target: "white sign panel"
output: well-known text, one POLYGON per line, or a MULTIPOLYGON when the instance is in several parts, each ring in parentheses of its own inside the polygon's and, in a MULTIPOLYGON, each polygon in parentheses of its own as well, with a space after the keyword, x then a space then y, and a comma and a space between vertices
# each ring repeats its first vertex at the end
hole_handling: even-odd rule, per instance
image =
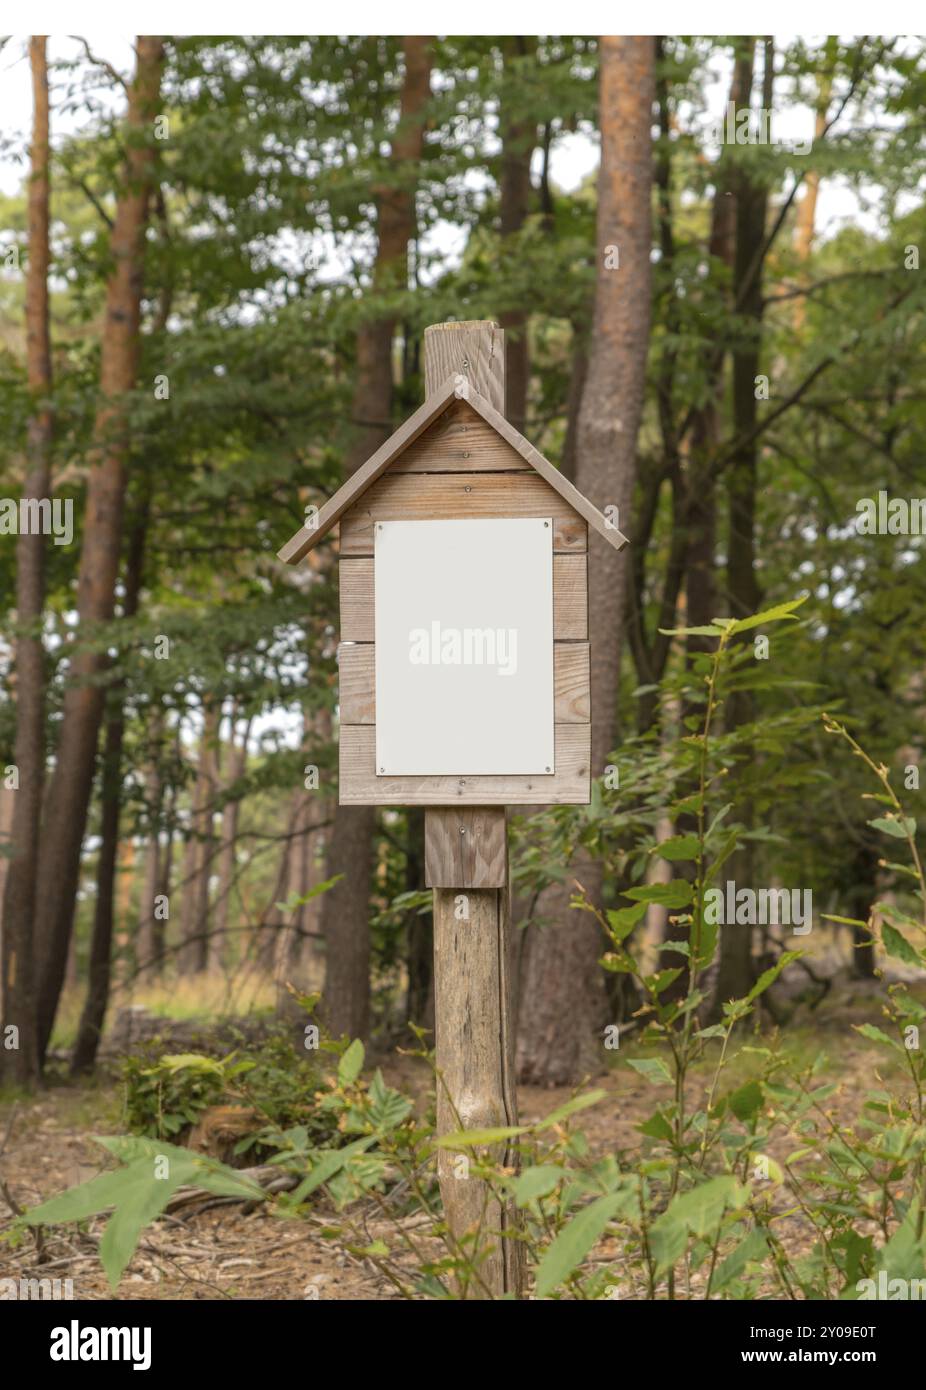
POLYGON ((375 531, 376 775, 553 774, 554 769, 553 597, 552 518, 376 522, 375 531))

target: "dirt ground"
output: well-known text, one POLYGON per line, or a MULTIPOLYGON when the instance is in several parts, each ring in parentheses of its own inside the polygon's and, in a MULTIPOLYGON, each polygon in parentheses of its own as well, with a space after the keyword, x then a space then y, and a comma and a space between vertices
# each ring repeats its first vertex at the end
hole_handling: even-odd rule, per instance
MULTIPOLYGON (((264 1205, 248 1213, 239 1206, 206 1202, 186 1213, 167 1216, 147 1229, 114 1297, 121 1300, 146 1299, 383 1300, 402 1297, 374 1267, 319 1235, 327 1222, 324 1207, 312 1219, 276 1217, 264 1205)), ((84 1087, 64 1086, 44 1092, 39 1098, 0 1104, 0 1235, 13 1224, 12 1209, 28 1207, 99 1172, 108 1162, 91 1135, 121 1133, 118 1087, 84 1087)), ((851 1029, 854 1022, 879 1021, 884 986, 845 985, 831 995, 817 1013, 804 1010, 783 1035, 789 1052, 808 1058, 822 1048, 831 1060, 826 1077, 841 1082, 833 1103, 836 1118, 854 1118, 863 1092, 878 1084, 882 1053, 851 1029)), ((39 1246, 30 1234, 16 1250, 0 1239, 0 1277, 70 1279, 77 1299, 112 1299, 96 1250, 103 1222, 97 1218, 83 1233, 70 1226, 46 1231, 39 1246)), ((641 1138, 635 1128, 667 1096, 626 1065, 622 1053, 611 1070, 588 1080, 606 1091, 606 1098, 578 1118, 595 1152, 637 1148, 641 1138)), ((410 1057, 380 1058, 388 1083, 423 1098, 429 1077, 421 1063, 410 1057)), ((570 1090, 525 1088, 518 1092, 521 1122, 537 1119, 567 1100, 570 1090)), ((796 1251, 813 1237, 796 1219, 785 1240, 796 1251)), ((691 1100, 707 1082, 707 1072, 693 1078, 691 1100)), ((411 1227, 427 1226, 427 1220, 416 1216, 411 1227)))

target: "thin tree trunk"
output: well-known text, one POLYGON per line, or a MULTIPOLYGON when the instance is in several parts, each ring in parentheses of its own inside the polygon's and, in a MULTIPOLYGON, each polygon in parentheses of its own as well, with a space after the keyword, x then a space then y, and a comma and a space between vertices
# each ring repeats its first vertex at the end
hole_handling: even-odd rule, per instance
MULTIPOLYGON (((17 619, 20 630, 16 643, 16 726, 14 757, 19 777, 13 811, 10 862, 4 891, 0 1000, 3 1023, 19 1029, 18 1048, 0 1050, 0 1079, 31 1086, 38 1077, 44 1045, 37 1028, 35 916, 42 798, 45 774, 45 654, 41 631, 45 592, 45 538, 39 524, 20 533, 17 543, 17 619)), ((34 108, 28 205, 28 261, 26 287, 27 376, 34 402, 28 425, 27 471, 22 498, 42 504, 50 489, 53 421, 49 399, 52 387, 48 281, 49 249, 49 98, 45 36, 29 39, 34 108)))
MULTIPOLYGON (((804 178, 804 193, 797 210, 794 235, 794 250, 802 268, 806 268, 812 251, 816 228, 816 213, 820 182, 819 169, 811 168, 804 178)), ((820 75, 815 116, 815 143, 823 139, 826 131, 827 116, 832 90, 832 72, 825 72, 820 75)), ((794 325, 799 332, 803 327, 806 311, 806 300, 799 296, 794 303, 794 325)))
MULTIPOLYGON (((119 846, 120 805, 122 793, 122 757, 125 725, 124 714, 125 683, 121 681, 110 688, 101 783, 101 840, 97 868, 97 886, 88 973, 87 993, 79 1024, 71 1061, 71 1072, 75 1075, 92 1071, 104 1025, 110 991, 114 926, 115 875, 119 846)), ((143 575, 148 509, 146 501, 132 535, 126 567, 123 617, 129 619, 136 616, 143 575)))
MULTIPOLYGON (((578 428, 578 487, 601 509, 618 506, 620 528, 628 531, 636 468, 636 442, 643 409, 650 316, 651 201, 653 177, 651 140, 655 55, 652 37, 605 37, 600 40, 600 121, 602 150, 598 184, 597 275, 594 321, 578 428), (606 249, 617 245, 620 267, 613 270, 614 256, 606 249)), ((597 962, 605 946, 594 918, 568 907, 571 886, 549 890, 544 907, 554 923, 540 930, 530 927, 522 959, 517 1058, 520 1078, 542 1084, 563 1084, 579 1078, 590 1038, 605 1022, 606 1000, 603 975, 597 962)), ((616 709, 628 582, 627 558, 600 538, 589 535, 589 630, 594 634, 595 656, 592 666, 592 777, 603 776, 617 738, 616 709)), ((601 902, 602 863, 580 855, 571 868, 594 902, 601 902)))
MULTIPOLYGON (((737 305, 750 328, 749 336, 738 343, 733 355, 733 438, 748 437, 756 424, 758 409, 755 380, 759 370, 763 303, 761 270, 753 270, 765 236, 767 191, 740 171, 736 177, 736 247, 734 269, 734 288, 737 305)), ((758 450, 755 441, 739 447, 732 457, 727 484, 729 519, 726 581, 730 616, 739 618, 750 615, 759 608, 760 596, 755 567, 755 515, 758 450)), ((722 1002, 747 995, 754 979, 752 929, 727 924, 721 930, 718 971, 713 1000, 714 1016, 718 1016, 722 1002)), ((752 692, 742 691, 732 693, 726 704, 726 728, 732 730, 753 720, 756 706, 752 692)), ((755 865, 752 847, 748 842, 728 860, 729 877, 741 883, 751 884, 755 865)), ((771 39, 764 42, 763 107, 772 111, 774 50, 771 39)), ((748 826, 752 822, 752 808, 742 799, 739 808, 740 819, 748 826)), ((749 40, 749 51, 742 61, 752 63, 754 40, 749 40)))
POLYGON ((155 155, 148 134, 159 96, 164 44, 159 37, 142 36, 136 41, 137 65, 128 100, 128 134, 123 185, 118 198, 110 244, 113 265, 108 282, 101 344, 100 401, 94 428, 95 455, 89 471, 83 539, 78 576, 78 634, 71 651, 69 675, 55 769, 49 791, 40 842, 36 919, 43 967, 38 992, 38 1048, 43 1058, 54 1021, 65 968, 80 870, 80 863, 105 693, 97 679, 105 667, 105 654, 88 641, 97 625, 112 619, 119 559, 129 433, 125 396, 136 384, 139 355, 139 327, 143 286, 145 234, 155 155))
MULTIPOLYGON (((324 1001, 326 1021, 332 1033, 366 1037, 369 1026, 370 979, 369 897, 376 818, 375 808, 337 807, 329 840, 325 878, 343 875, 337 885, 322 897, 321 924, 326 946, 324 1001)), ((392 143, 393 180, 377 190, 378 244, 374 276, 374 288, 407 282, 408 244, 416 234, 415 187, 422 150, 426 107, 430 94, 432 54, 430 38, 414 36, 403 39, 405 66, 399 125, 392 143)), ((345 460, 344 475, 349 478, 387 438, 391 427, 392 393, 392 345, 395 317, 374 318, 358 332, 357 371, 353 409, 358 434, 345 460)))
POLYGON ((203 726, 199 746, 190 822, 190 834, 186 845, 180 889, 182 893, 179 962, 181 974, 199 973, 205 970, 208 957, 209 888, 214 850, 213 824, 216 782, 215 760, 221 709, 216 700, 207 698, 203 703, 203 726))
MULTIPOLYGON (((221 848, 219 853, 217 894, 213 905, 212 930, 209 940, 207 956, 210 968, 223 970, 228 963, 228 948, 227 929, 237 861, 237 842, 239 817, 241 802, 240 797, 235 797, 224 804, 221 822, 221 848)), ((250 721, 245 725, 240 744, 236 742, 235 716, 233 712, 228 745, 228 761, 224 777, 225 790, 229 789, 244 776, 247 759, 247 742, 250 730, 250 721)))
MULTIPOLYGON (((532 189, 530 173, 533 152, 537 142, 537 123, 518 114, 523 94, 523 82, 510 78, 503 88, 500 115, 500 134, 502 146, 500 182, 500 227, 503 259, 506 240, 517 235, 523 227, 529 212, 532 189)), ((506 416, 519 432, 525 433, 530 368, 529 364, 528 313, 517 307, 499 315, 499 324, 505 330, 506 416)), ((502 56, 506 64, 536 53, 535 37, 509 36, 502 40, 502 56)))

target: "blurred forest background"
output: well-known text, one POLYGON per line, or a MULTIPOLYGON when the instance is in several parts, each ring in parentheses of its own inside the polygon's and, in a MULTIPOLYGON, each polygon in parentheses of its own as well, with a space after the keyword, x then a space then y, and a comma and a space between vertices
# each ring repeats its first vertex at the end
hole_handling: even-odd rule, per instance
MULTIPOLYGON (((337 808, 336 536, 291 570, 274 558, 312 503, 320 504, 423 399, 421 336, 429 323, 494 318, 507 330, 508 418, 600 505, 617 503, 632 545, 591 588, 596 733, 593 804, 512 818, 519 982, 518 1073, 536 1084, 572 1083, 602 1054, 603 1029, 632 1021, 639 1002, 626 975, 600 969, 603 939, 594 917, 570 907, 574 878, 604 905, 666 869, 641 843, 686 831, 682 754, 699 714, 688 701, 711 635, 667 636, 807 595, 796 621, 741 654, 751 673, 723 709, 724 798, 740 834, 724 876, 742 883, 813 891, 812 966, 792 966, 797 988, 824 989, 836 972, 872 983, 880 957, 863 927, 826 928, 821 912, 862 920, 899 882, 867 803, 865 769, 826 738, 820 712, 836 714, 874 758, 895 770, 915 806, 923 744, 922 536, 868 533, 857 525, 861 499, 924 495, 923 284, 926 52, 918 39, 657 38, 141 38, 124 72, 86 43, 51 63, 44 39, 8 39, 1 61, 31 65, 35 100, 3 151, 23 158, 21 189, 0 199, 0 523, 0 870, 5 1024, 19 1028, 19 1046, 0 1050, 2 1078, 28 1085, 51 1058, 92 1069, 106 1021, 139 1004, 158 1014, 286 1014, 296 994, 318 991, 329 1030, 391 1043, 432 1024, 430 905, 423 878, 423 813, 337 808), (771 112, 770 139, 719 140, 705 93, 719 78, 734 111, 771 112), (72 504, 74 538, 16 534, 20 497, 72 504), (558 150, 601 139, 602 163, 569 190, 553 177, 558 150), (855 212, 820 229, 817 207, 838 186, 855 212)), ((709 987, 714 1003, 744 994, 790 938, 774 928, 723 932, 709 987)), ((668 896, 637 923, 629 947, 645 955, 675 929, 668 896)))

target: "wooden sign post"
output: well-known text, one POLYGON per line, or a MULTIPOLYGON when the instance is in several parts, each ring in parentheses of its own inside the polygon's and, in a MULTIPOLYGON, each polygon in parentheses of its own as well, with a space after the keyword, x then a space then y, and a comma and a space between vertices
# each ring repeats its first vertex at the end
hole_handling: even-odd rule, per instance
MULTIPOLYGON (((590 657, 587 610, 587 541, 589 524, 619 549, 627 540, 504 416, 504 334, 493 322, 438 324, 425 332, 425 402, 279 552, 285 562, 298 563, 336 522, 340 522, 340 804, 425 806, 425 878, 434 895, 434 966, 438 1134, 517 1125, 513 1021, 506 806, 589 803, 590 795, 590 657)), ((474 1297, 522 1295, 521 1246, 502 1237, 514 1219, 468 1171, 466 1156, 440 1150, 437 1170, 447 1225, 457 1240, 477 1232, 482 1255, 474 1297)), ((513 1165, 513 1152, 505 1145, 497 1158, 513 1165)))

